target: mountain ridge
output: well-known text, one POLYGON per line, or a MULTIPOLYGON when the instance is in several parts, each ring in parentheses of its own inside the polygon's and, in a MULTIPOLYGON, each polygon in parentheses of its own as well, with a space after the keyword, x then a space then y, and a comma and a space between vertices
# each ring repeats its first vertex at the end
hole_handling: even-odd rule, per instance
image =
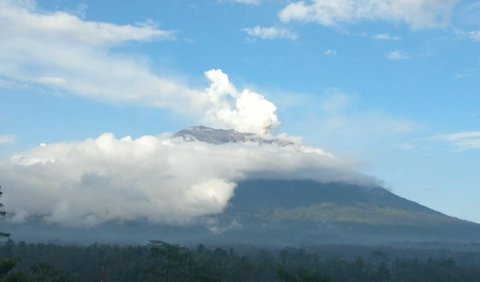
POLYGON ((268 135, 263 135, 261 136, 257 134, 248 132, 240 132, 233 129, 217 129, 200 125, 198 126, 194 126, 183 129, 177 132, 172 135, 173 138, 180 138, 188 142, 198 141, 218 145, 230 143, 238 143, 251 142, 261 144, 275 144, 281 146, 295 145, 294 142, 285 138, 281 138, 268 135))

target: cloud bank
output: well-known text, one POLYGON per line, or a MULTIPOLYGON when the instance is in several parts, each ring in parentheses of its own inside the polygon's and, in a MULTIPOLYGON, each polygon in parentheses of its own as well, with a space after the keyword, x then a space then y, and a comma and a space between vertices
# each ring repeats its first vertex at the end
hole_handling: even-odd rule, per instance
POLYGON ((189 223, 202 216, 220 213, 226 208, 238 181, 257 177, 280 179, 290 178, 311 179, 323 182, 337 181, 372 185, 373 180, 354 171, 352 166, 317 148, 305 146, 297 140, 289 139, 290 142, 268 143, 248 142, 217 145, 196 141, 192 142, 167 134, 159 136, 143 136, 136 139, 126 137, 119 139, 108 132, 95 139, 69 143, 45 144, 0 162, 0 178, 5 191, 4 203, 8 208, 10 221, 21 222, 30 218, 39 218, 49 223, 71 226, 91 226, 110 221, 126 221, 142 219, 160 223, 181 224, 189 223))
POLYGON ((288 4, 279 14, 280 20, 284 22, 311 22, 320 24, 326 26, 337 26, 343 24, 371 21, 376 21, 403 22, 415 29, 445 27, 448 23, 453 9, 460 0, 391 0, 387 1, 381 0, 313 0, 309 1, 299 1, 288 4))
POLYGON ((149 22, 132 25, 120 25, 102 22, 88 21, 66 12, 43 13, 39 11, 32 2, 14 1, 0 1, 0 80, 43 87, 104 102, 117 103, 133 103, 165 109, 189 116, 215 126, 265 134, 279 124, 275 106, 263 96, 248 89, 240 91, 236 89, 221 70, 210 70, 205 73, 206 78, 212 83, 206 88, 191 87, 181 78, 166 74, 157 74, 141 59, 122 55, 122 48, 128 43, 164 40, 170 39, 175 35, 170 31, 158 29, 154 24, 149 22))

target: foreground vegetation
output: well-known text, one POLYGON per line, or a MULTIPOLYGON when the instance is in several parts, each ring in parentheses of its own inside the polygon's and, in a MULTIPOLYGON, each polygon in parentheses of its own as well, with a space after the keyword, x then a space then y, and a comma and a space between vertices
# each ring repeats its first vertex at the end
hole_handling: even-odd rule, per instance
POLYGON ((106 281, 244 281, 473 281, 480 281, 480 253, 468 252, 407 251, 384 248, 363 248, 343 246, 335 246, 304 249, 287 248, 282 250, 245 247, 207 247, 200 245, 190 248, 154 241, 146 246, 112 246, 108 245, 68 246, 41 244, 14 243, 10 240, 0 246, 0 281, 43 281, 47 282, 74 281, 100 281, 101 276, 106 281))

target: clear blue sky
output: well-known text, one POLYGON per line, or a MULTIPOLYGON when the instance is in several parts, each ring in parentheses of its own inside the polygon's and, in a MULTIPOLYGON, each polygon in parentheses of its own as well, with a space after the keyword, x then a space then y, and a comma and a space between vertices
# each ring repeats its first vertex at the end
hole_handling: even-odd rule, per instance
POLYGON ((178 98, 167 91, 160 99, 144 85, 154 81, 161 88, 170 86, 157 80, 173 81, 180 93, 205 89, 210 85, 203 72, 212 69, 221 69, 238 89, 250 88, 275 104, 280 124, 273 132, 303 137, 305 143, 322 148, 342 158, 358 162, 361 171, 380 179, 397 194, 453 216, 480 222, 478 203, 480 196, 480 3, 476 1, 401 1, 356 1, 336 0, 326 1, 248 0, 80 1, 6 1, 0 9, 0 81, 0 154, 3 158, 45 143, 65 142, 97 137, 107 131, 119 136, 157 135, 204 122, 192 110, 188 96, 178 98), (36 22, 40 16, 55 20, 49 20, 36 22))

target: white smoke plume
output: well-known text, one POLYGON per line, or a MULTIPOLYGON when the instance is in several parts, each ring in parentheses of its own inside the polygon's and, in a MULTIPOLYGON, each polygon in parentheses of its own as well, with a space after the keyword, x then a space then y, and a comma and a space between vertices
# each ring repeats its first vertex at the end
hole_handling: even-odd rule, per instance
POLYGON ((319 149, 306 146, 298 142, 281 145, 274 143, 263 144, 251 142, 215 145, 198 141, 187 142, 180 138, 174 138, 167 134, 160 136, 145 136, 135 139, 128 137, 118 139, 107 133, 97 138, 79 142, 42 145, 0 163, 0 176, 5 192, 4 202, 8 207, 11 222, 21 222, 32 218, 39 218, 49 223, 71 226, 91 226, 110 221, 124 221, 144 219, 154 222, 178 224, 187 223, 201 216, 220 213, 226 208, 238 181, 254 177, 281 178, 305 178, 325 182, 337 181, 369 184, 372 180, 353 171, 352 165, 341 161, 319 149))
POLYGON ((220 70, 210 70, 205 73, 206 77, 211 81, 211 85, 206 91, 211 105, 207 112, 206 121, 221 126, 219 127, 233 128, 242 132, 253 132, 259 134, 269 134, 272 128, 277 127, 280 123, 276 114, 277 107, 263 96, 248 89, 239 92, 230 81, 227 75, 220 70))

